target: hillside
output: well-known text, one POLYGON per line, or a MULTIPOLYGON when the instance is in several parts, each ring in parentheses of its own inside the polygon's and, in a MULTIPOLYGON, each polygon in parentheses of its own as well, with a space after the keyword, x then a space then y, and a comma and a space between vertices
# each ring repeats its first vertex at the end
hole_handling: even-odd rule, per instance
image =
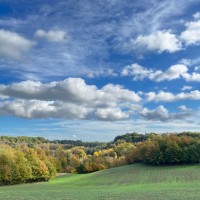
POLYGON ((66 144, 52 143, 43 138, 21 137, 10 137, 4 136, 0 137, 0 161, 1 165, 0 170, 0 185, 10 185, 22 183, 28 183, 42 181, 47 181, 54 177, 58 173, 76 173, 83 174, 131 164, 142 163, 152 165, 170 165, 191 164, 200 163, 200 138, 198 133, 165 134, 152 134, 144 135, 133 133, 116 137, 114 143, 87 143, 87 146, 74 146, 75 144, 70 143, 66 144))
POLYGON ((199 186, 200 188, 200 164, 193 165, 171 166, 164 166, 160 167, 156 166, 149 166, 138 164, 134 164, 132 165, 124 166, 83 175, 73 174, 68 174, 54 179, 46 183, 38 183, 9 186, 0 187, 0 195, 1 199, 24 200, 48 200, 52 199, 57 200, 94 200, 113 199, 128 200, 126 199, 159 200, 165 199, 176 200, 181 199, 183 200, 194 199, 199 199, 200 193, 199 186))

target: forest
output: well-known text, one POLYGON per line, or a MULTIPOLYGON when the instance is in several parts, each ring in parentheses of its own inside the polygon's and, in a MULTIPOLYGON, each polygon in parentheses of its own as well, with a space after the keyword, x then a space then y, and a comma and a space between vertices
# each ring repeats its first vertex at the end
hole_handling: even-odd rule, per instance
POLYGON ((26 183, 43 181, 47 181, 56 176, 57 173, 89 173, 114 167, 136 163, 143 163, 153 165, 174 165, 198 163, 200 162, 200 133, 187 132, 179 133, 173 133, 157 134, 153 133, 147 134, 140 134, 133 132, 135 133, 128 133, 124 135, 118 136, 111 142, 87 142, 67 140, 57 140, 51 141, 41 137, 27 137, 23 136, 19 137, 0 136, 0 185, 11 185, 21 183, 26 183))

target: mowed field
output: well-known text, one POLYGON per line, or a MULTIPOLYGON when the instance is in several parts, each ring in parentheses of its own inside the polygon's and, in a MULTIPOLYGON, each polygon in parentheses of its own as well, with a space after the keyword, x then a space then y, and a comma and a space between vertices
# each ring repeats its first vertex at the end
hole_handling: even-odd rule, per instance
POLYGON ((13 200, 106 200, 126 200, 130 199, 151 200, 164 200, 162 199, 177 200, 179 199, 184 200, 200 200, 200 165, 170 166, 154 167, 156 166, 149 166, 138 164, 134 164, 132 165, 124 166, 84 175, 73 174, 69 174, 52 179, 50 182, 44 183, 38 183, 9 186, 0 187, 0 199, 4 200, 8 199, 13 200))

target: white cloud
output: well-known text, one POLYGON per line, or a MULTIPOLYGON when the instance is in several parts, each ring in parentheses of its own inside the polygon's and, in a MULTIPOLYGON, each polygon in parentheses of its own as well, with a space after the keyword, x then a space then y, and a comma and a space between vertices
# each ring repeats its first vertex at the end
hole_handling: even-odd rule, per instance
POLYGON ((183 64, 189 66, 193 63, 192 62, 190 59, 186 59, 185 58, 181 59, 178 63, 183 64))
POLYGON ((68 103, 57 102, 51 101, 29 100, 16 100, 14 101, 10 101, 0 102, 0 115, 12 115, 25 118, 55 118, 76 119, 85 119, 91 110, 88 108, 78 105, 76 105, 68 103))
POLYGON ((186 45, 199 44, 200 40, 200 36, 199 38, 200 32, 200 20, 196 21, 186 23, 186 30, 181 33, 180 37, 184 42, 185 40, 186 45))
POLYGON ((123 68, 121 74, 124 76, 133 76, 133 80, 142 80, 145 78, 147 78, 153 81, 158 82, 164 81, 166 80, 170 81, 171 80, 177 79, 181 77, 181 75, 185 74, 188 70, 187 66, 186 66, 182 64, 173 65, 163 72, 162 70, 154 70, 150 68, 150 69, 145 68, 137 64, 131 64, 133 65, 129 65, 123 68))
POLYGON ((140 111, 139 114, 146 119, 152 121, 161 121, 165 122, 166 121, 181 120, 188 117, 192 115, 192 113, 188 111, 184 112, 175 113, 171 113, 162 105, 161 105, 156 108, 157 109, 150 110, 146 108, 142 108, 144 109, 140 111))
MULTIPOLYGON (((137 35, 147 36, 161 30, 161 32, 165 32, 163 30, 169 27, 175 27, 180 26, 180 20, 174 20, 176 19, 182 15, 185 14, 185 9, 192 5, 192 1, 178 0, 180 1, 171 0, 173 1, 162 0, 164 1, 152 0, 143 0, 145 1, 140 1, 129 3, 131 2, 127 2, 127 6, 131 8, 131 3, 133 7, 134 6, 137 6, 143 9, 142 10, 141 12, 131 12, 133 16, 127 17, 122 21, 119 31, 120 31, 119 38, 120 36, 119 41, 122 42, 126 42, 123 40, 127 39, 125 47, 128 51, 133 49, 132 44, 130 48, 130 38, 134 39, 137 35)), ((134 49, 137 51, 136 47, 134 49)), ((123 3, 124 5, 124 0, 123 3)), ((123 9, 122 5, 121 6, 123 9)))
POLYGON ((197 57, 195 58, 190 59, 186 58, 188 59, 184 58, 182 59, 177 63, 183 64, 190 67, 194 67, 194 71, 198 71, 199 66, 200 62, 200 57, 197 57))
POLYGON ((176 64, 178 65, 173 65, 170 67, 164 72, 160 71, 156 71, 149 76, 150 79, 155 81, 158 82, 166 80, 172 80, 180 78, 182 74, 185 74, 188 70, 187 66, 180 64, 176 64))
POLYGON ((142 109, 142 106, 138 104, 131 104, 131 106, 129 108, 129 112, 133 112, 134 113, 142 109))
POLYGON ((178 107, 179 110, 184 111, 188 111, 192 110, 188 108, 184 105, 182 105, 178 107))
POLYGON ((111 121, 120 120, 124 120, 129 118, 129 114, 121 111, 119 108, 109 108, 105 109, 97 109, 97 112, 96 110, 95 114, 97 118, 98 119, 107 121, 107 120, 111 121))
POLYGON ((149 35, 141 35, 136 38, 136 40, 132 40, 132 43, 134 47, 134 49, 139 50, 137 49, 144 51, 155 51, 159 53, 166 52, 172 53, 178 51, 182 49, 182 47, 181 43, 178 39, 175 34, 171 33, 171 30, 162 30, 158 31, 157 31, 149 35))
POLYGON ((190 74, 188 73, 183 74, 183 78, 187 81, 190 82, 195 81, 196 82, 200 82, 200 73, 199 73, 194 72, 190 74))
POLYGON ((56 100, 67 102, 77 102, 97 104, 102 104, 102 102, 107 104, 112 103, 118 103, 124 101, 135 102, 139 102, 141 99, 139 95, 134 92, 124 88, 122 86, 118 85, 109 84, 105 85, 102 89, 98 89, 95 85, 87 85, 83 79, 79 78, 69 78, 59 82, 52 82, 44 84, 40 82, 32 81, 23 81, 18 83, 14 83, 9 85, 0 85, 0 94, 9 96, 17 98, 30 99, 45 100, 49 101, 56 100))
POLYGON ((146 96, 148 101, 165 101, 167 102, 174 101, 174 96, 173 94, 168 92, 160 91, 159 93, 151 92, 147 93, 146 96))
POLYGON ((62 42, 66 40, 67 38, 66 32, 61 30, 55 30, 45 31, 41 29, 37 30, 35 34, 37 37, 45 39, 51 42, 62 42))
POLYGON ((193 87, 192 86, 188 86, 184 85, 181 89, 183 91, 187 90, 191 90, 193 87))
POLYGON ((103 93, 104 93, 103 97, 107 99, 106 96, 107 96, 107 94, 111 101, 113 98, 120 102, 125 102, 123 101, 132 102, 139 102, 141 100, 140 96, 136 93, 127 89, 126 89, 119 85, 109 84, 105 85, 102 89, 103 93))
POLYGON ((25 81, 8 85, 0 85, 0 95, 11 97, 9 100, 2 101, 0 105, 0 112, 11 114, 22 117, 33 118, 39 118, 43 117, 46 118, 50 117, 59 118, 65 118, 69 119, 74 118, 81 119, 96 118, 102 120, 111 120, 109 121, 126 119, 130 116, 122 110, 128 108, 131 104, 139 102, 142 98, 134 92, 124 88, 119 85, 108 84, 99 89, 94 85, 87 85, 83 79, 77 78, 68 78, 63 81, 57 82, 52 82, 44 84, 40 82, 29 81, 25 81))
POLYGON ((191 91, 187 93, 182 92, 177 94, 175 94, 168 92, 161 91, 157 93, 153 92, 146 93, 147 100, 150 101, 154 101, 158 102, 161 101, 166 102, 170 102, 184 100, 200 100, 200 91, 198 90, 195 90, 191 91))
POLYGON ((122 69, 121 75, 124 76, 133 76, 133 80, 142 80, 147 77, 152 73, 153 73, 153 70, 152 69, 148 69, 143 67, 140 65, 136 63, 135 63, 131 65, 129 65, 127 66, 122 69))
POLYGON ((154 120, 152 121, 156 120, 165 121, 169 119, 169 115, 168 111, 165 107, 161 105, 161 106, 158 107, 154 110, 150 110, 146 108, 143 108, 139 113, 141 116, 148 120, 154 120))
POLYGON ((107 121, 124 120, 129 118, 129 114, 124 112, 119 108, 115 108, 109 107, 100 108, 83 104, 68 103, 57 101, 52 101, 30 100, 23 100, 19 99, 21 100, 7 101, 0 102, 0 115, 12 115, 24 118, 52 118, 75 119, 95 119, 107 121))
POLYGON ((10 58, 19 59, 21 58, 22 54, 28 52, 34 44, 33 42, 25 38, 14 32, 9 31, 1 29, 0 30, 0 56, 2 57, 6 57, 10 58))
MULTIPOLYGON (((151 51, 155 51, 159 53, 167 52, 172 53, 176 52, 180 50, 185 46, 192 45, 199 45, 200 43, 200 36, 199 38, 200 32, 200 12, 198 12, 193 15, 195 21, 187 22, 185 25, 186 29, 178 36, 174 34, 173 34, 171 30, 159 30, 155 31, 148 35, 140 35, 135 39, 131 39, 131 45, 132 43, 134 49, 139 52, 151 51)), ((186 64, 186 62, 182 63, 184 62, 181 63, 186 64)))

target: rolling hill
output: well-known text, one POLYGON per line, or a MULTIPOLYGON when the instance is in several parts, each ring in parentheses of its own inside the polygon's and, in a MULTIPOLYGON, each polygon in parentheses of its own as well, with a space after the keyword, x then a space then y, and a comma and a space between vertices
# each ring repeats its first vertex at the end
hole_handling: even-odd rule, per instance
POLYGON ((53 179, 49 182, 44 182, 38 183, 9 186, 0 187, 0 199, 23 200, 52 200, 50 199, 59 200, 102 200, 106 199, 110 200, 114 199, 125 200, 129 199, 132 200, 138 199, 147 200, 166 199, 175 200, 180 199, 184 200, 193 199, 199 199, 200 193, 200 165, 165 166, 161 166, 157 167, 138 164, 134 164, 132 165, 124 166, 87 174, 67 174, 53 179))

